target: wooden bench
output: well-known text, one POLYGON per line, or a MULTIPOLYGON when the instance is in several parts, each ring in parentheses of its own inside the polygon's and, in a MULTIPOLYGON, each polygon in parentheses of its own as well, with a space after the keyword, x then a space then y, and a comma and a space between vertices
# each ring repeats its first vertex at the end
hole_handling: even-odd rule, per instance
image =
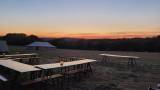
POLYGON ((72 70, 65 73, 66 74, 74 74, 80 72, 80 70, 72 70))
POLYGON ((53 74, 55 75, 47 76, 43 77, 32 80, 26 81, 27 82, 22 82, 21 85, 27 85, 36 83, 47 80, 56 78, 64 76, 61 74, 53 74))
POLYGON ((65 73, 66 74, 73 74, 81 72, 84 72, 88 69, 75 69, 77 70, 72 70, 65 73))

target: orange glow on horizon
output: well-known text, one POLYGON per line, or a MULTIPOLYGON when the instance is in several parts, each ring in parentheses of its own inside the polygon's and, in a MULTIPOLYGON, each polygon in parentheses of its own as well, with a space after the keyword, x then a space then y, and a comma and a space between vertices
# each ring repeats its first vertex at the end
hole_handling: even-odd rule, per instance
MULTIPOLYGON (((91 39, 101 39, 106 38, 111 39, 126 38, 142 38, 156 36, 160 35, 160 33, 148 33, 142 32, 144 33, 130 33, 124 34, 126 33, 122 34, 114 33, 110 34, 112 33, 108 34, 103 34, 89 33, 74 34, 65 34, 61 33, 63 34, 58 33, 54 33, 50 34, 46 35, 48 34, 43 35, 41 34, 37 34, 31 33, 33 34, 28 34, 26 35, 30 35, 34 34, 33 35, 39 36, 37 37, 50 38, 76 38, 91 39)), ((2 36, 6 35, 4 33, 0 33, 1 37, 2 36)))
POLYGON ((139 38, 150 37, 160 35, 160 27, 148 26, 142 27, 125 25, 115 26, 80 26, 76 26, 76 25, 72 27, 73 26, 56 26, 58 27, 50 26, 33 26, 35 25, 27 26, 22 26, 24 25, 16 26, 18 25, 13 26, 13 25, 8 26, 2 25, 4 26, 0 26, 0 30, 1 30, 0 34, 1 36, 6 34, 9 33, 24 33, 28 35, 32 35, 31 34, 39 36, 37 37, 55 38, 66 38, 64 37, 73 38, 79 38, 92 39, 109 38, 113 39, 120 38, 139 38))
POLYGON ((106 38, 110 39, 125 38, 142 38, 155 36, 160 35, 160 32, 132 32, 126 33, 120 32, 122 33, 107 33, 103 34, 97 33, 86 33, 72 34, 58 33, 48 33, 48 35, 49 36, 46 36, 47 34, 43 35, 38 35, 41 37, 46 37, 60 38, 64 38, 62 37, 66 38, 64 37, 72 38, 76 38, 91 39, 101 39, 106 38))
MULTIPOLYGON (((160 32, 133 32, 125 33, 121 32, 119 33, 107 33, 103 34, 97 33, 83 33, 75 34, 71 34, 67 33, 69 34, 61 33, 40 33, 42 34, 34 33, 26 33, 24 34, 31 35, 37 35, 38 37, 49 38, 75 38, 90 39, 104 39, 104 38, 108 39, 112 39, 125 38, 140 38, 151 37, 155 36, 160 35, 160 32)), ((4 35, 7 33, 0 33, 0 35, 4 35)))

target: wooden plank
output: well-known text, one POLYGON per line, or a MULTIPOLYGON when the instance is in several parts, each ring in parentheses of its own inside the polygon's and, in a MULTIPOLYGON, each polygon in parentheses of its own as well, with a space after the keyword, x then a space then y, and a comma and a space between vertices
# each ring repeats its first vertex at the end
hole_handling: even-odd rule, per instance
POLYGON ((8 58, 6 57, 2 57, 4 58, 0 58, 0 60, 8 60, 8 58))
POLYGON ((7 78, 0 74, 0 81, 7 82, 9 80, 7 78))
POLYGON ((126 56, 120 55, 108 54, 100 54, 98 55, 105 56, 112 57, 125 58, 133 58, 137 59, 141 57, 133 56, 126 56))
POLYGON ((36 53, 28 53, 26 54, 16 54, 6 55, 2 55, 0 56, 7 57, 15 57, 26 56, 30 56, 39 55, 36 53))
POLYGON ((82 59, 84 60, 80 60, 68 62, 64 62, 62 67, 60 64, 60 63, 44 64, 40 65, 34 65, 37 67, 43 69, 50 69, 64 67, 72 66, 76 65, 88 63, 94 62, 97 60, 87 59, 82 59))
POLYGON ((0 65, 8 68, 16 71, 21 73, 26 72, 36 71, 40 70, 40 69, 33 67, 35 66, 25 64, 11 60, 0 60, 0 65))

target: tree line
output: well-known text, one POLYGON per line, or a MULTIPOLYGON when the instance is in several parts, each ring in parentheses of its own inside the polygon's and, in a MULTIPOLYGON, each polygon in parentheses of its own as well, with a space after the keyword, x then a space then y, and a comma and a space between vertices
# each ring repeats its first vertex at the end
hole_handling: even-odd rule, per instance
POLYGON ((6 40, 8 45, 26 45, 32 42, 37 41, 47 41, 56 46, 59 48, 68 49, 75 49, 92 50, 100 50, 117 51, 141 51, 156 52, 160 52, 160 36, 158 36, 147 38, 142 38, 120 39, 85 39, 67 38, 58 38, 46 39, 40 38, 35 35, 31 35, 27 36, 26 34, 20 33, 9 33, 4 36, 0 37, 1 40, 6 40))
POLYGON ((10 45, 26 45, 35 41, 41 41, 43 40, 39 38, 35 35, 29 35, 29 36, 23 33, 9 33, 4 36, 1 36, 0 39, 3 40, 7 41, 7 44, 10 45))
POLYGON ((139 38, 123 39, 68 39, 64 38, 52 40, 50 42, 60 48, 79 49, 92 50, 97 50, 114 51, 140 51, 145 52, 143 51, 154 52, 160 52, 160 36, 155 36, 157 37, 147 38, 139 38))

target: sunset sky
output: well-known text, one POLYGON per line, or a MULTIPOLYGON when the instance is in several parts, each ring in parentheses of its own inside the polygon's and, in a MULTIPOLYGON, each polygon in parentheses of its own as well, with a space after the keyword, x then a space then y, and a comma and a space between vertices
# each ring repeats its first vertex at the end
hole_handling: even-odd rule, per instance
POLYGON ((160 35, 160 0, 0 0, 0 35, 4 35, 7 33, 19 33, 34 34, 40 37, 59 37, 94 38, 108 38, 141 37, 160 35))

